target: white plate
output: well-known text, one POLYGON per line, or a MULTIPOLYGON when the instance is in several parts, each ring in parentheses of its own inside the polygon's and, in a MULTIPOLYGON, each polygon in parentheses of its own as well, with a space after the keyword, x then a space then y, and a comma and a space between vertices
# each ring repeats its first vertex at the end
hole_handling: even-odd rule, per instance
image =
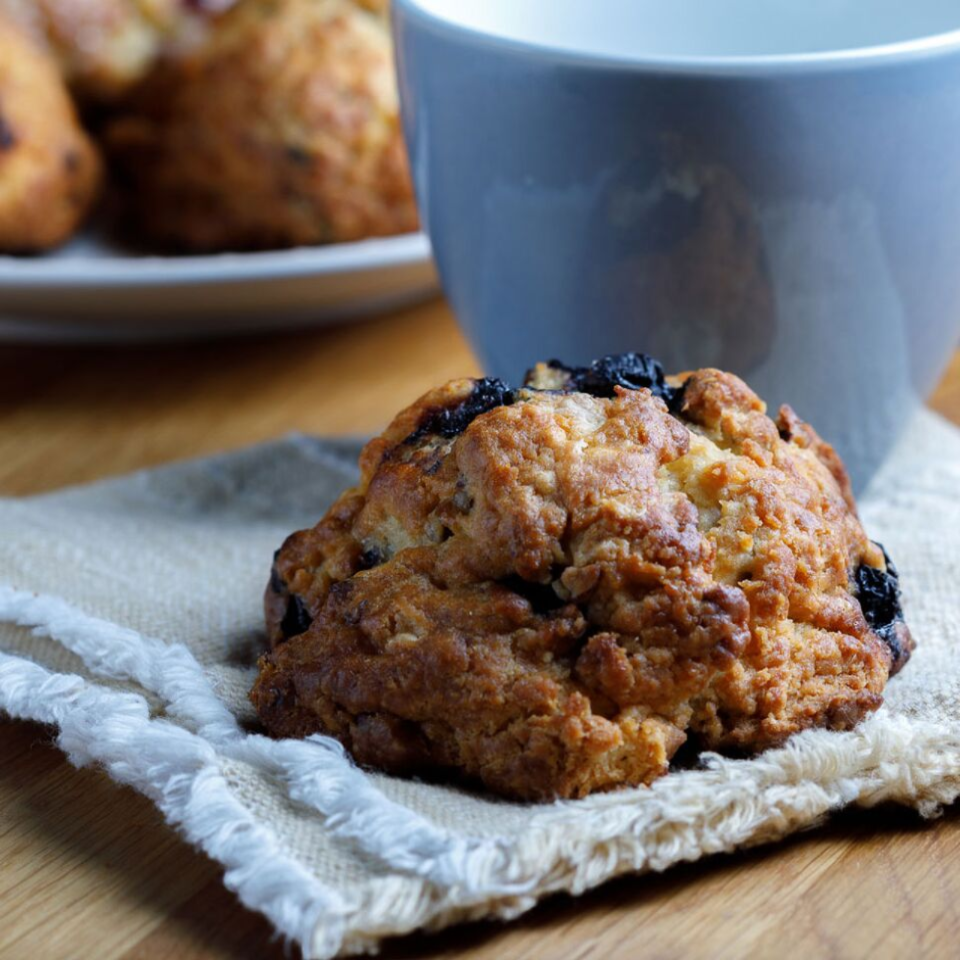
POLYGON ((174 257, 134 256, 93 235, 80 237, 55 254, 34 258, 0 257, 0 338, 10 340, 147 340, 217 335, 300 326, 314 326, 368 315, 424 299, 439 289, 428 240, 422 233, 397 237, 321 247, 268 252, 174 257))

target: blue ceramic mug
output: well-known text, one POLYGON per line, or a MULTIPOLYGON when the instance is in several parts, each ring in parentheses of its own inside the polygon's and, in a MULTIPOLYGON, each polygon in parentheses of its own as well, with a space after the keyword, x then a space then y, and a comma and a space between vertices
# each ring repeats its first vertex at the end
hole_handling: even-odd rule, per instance
POLYGON ((487 371, 513 381, 536 359, 556 357, 578 364, 608 353, 638 350, 660 358, 670 372, 713 365, 738 372, 774 407, 786 401, 838 446, 861 487, 939 378, 960 334, 960 6, 953 0, 574 0, 393 0, 401 94, 417 192, 447 295, 487 371))

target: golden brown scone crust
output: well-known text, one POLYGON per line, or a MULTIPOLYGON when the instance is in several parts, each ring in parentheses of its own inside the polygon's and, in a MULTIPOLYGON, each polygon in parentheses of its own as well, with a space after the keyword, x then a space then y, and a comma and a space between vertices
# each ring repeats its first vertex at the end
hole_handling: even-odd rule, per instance
POLYGON ((76 112, 50 56, 10 22, 0 17, 0 251, 7 253, 39 252, 60 245, 74 232, 95 202, 100 185, 102 170, 98 152, 79 124, 76 112))
MULTIPOLYGON (((837 455, 789 410, 775 423, 748 387, 733 375, 707 369, 673 379, 661 397, 642 387, 581 392, 563 370, 540 365, 527 382, 538 388, 506 393, 498 382, 458 381, 433 391, 404 412, 362 453, 360 485, 345 493, 315 528, 292 535, 278 553, 265 604, 271 643, 251 697, 269 731, 283 737, 325 732, 340 738, 359 762, 398 773, 457 771, 506 796, 529 800, 572 796, 658 778, 689 735, 701 746, 759 750, 811 726, 847 729, 879 705, 894 658, 891 645, 868 625, 857 595, 858 570, 887 578, 885 555, 863 532, 837 455)), ((910 654, 909 632, 897 621, 896 667, 910 654)))
POLYGON ((150 82, 130 113, 117 120, 108 132, 108 143, 127 186, 126 195, 140 232, 164 247, 196 250, 271 248, 355 240, 416 230, 417 217, 401 133, 390 37, 384 17, 348 0, 242 0, 213 27, 207 42, 169 65, 150 82))

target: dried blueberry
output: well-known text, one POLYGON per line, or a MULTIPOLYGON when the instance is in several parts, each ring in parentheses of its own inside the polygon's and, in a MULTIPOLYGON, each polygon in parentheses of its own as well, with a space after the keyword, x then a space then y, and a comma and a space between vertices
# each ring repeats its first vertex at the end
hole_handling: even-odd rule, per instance
POLYGON ((281 630, 284 636, 288 639, 299 635, 307 631, 312 623, 312 618, 304 603, 299 596, 291 595, 288 600, 287 608, 281 624, 281 630))
POLYGON ((495 378, 486 378, 477 381, 470 395, 458 404, 430 411, 420 424, 417 430, 406 439, 405 443, 411 444, 431 435, 453 438, 462 433, 477 417, 498 407, 512 404, 516 400, 515 392, 502 381, 495 378))
POLYGON ((595 361, 589 367, 575 373, 573 378, 577 385, 576 389, 596 395, 613 396, 615 386, 633 389, 643 388, 662 389, 664 382, 664 371, 659 363, 646 355, 631 352, 626 354, 605 357, 595 361))
POLYGON ((280 595, 284 595, 287 590, 287 585, 285 581, 278 571, 276 564, 271 567, 270 580, 270 586, 274 593, 280 595))
POLYGON ((659 362, 644 354, 631 352, 623 354, 608 356, 595 361, 589 367, 570 367, 556 360, 550 361, 548 366, 569 374, 569 389, 602 398, 613 397, 617 386, 633 390, 646 388, 665 401, 671 412, 678 413, 682 407, 685 386, 674 387, 666 383, 663 367, 659 362))
POLYGON ((359 556, 358 565, 360 570, 370 570, 380 565, 384 562, 385 558, 381 550, 375 546, 363 550, 365 551, 359 556))
POLYGON ((859 566, 854 575, 858 598, 864 616, 872 630, 889 646, 895 662, 901 661, 906 652, 902 648, 897 627, 904 621, 898 572, 882 545, 877 544, 883 552, 887 566, 886 571, 865 565, 859 566))

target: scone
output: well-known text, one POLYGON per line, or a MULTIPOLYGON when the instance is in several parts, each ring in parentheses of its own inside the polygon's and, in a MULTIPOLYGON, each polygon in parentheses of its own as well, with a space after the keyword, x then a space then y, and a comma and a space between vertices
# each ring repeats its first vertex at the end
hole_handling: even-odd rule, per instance
POLYGON ((344 0, 242 0, 211 28, 206 42, 160 69, 126 111, 107 129, 107 144, 118 173, 133 232, 164 248, 195 251, 271 248, 349 241, 416 230, 418 220, 401 132, 391 39, 381 3, 344 0))
POLYGON ((174 37, 200 23, 203 13, 223 9, 231 0, 0 0, 0 10, 47 44, 71 88, 85 101, 115 101, 130 90, 146 76, 174 37))
POLYGON ((35 253, 58 246, 76 230, 94 204, 101 184, 102 167, 98 151, 80 125, 76 112, 55 65, 48 53, 10 22, 0 16, 0 253, 35 253))
POLYGON ((913 644, 901 614, 896 570, 859 523, 845 470, 835 452, 786 406, 773 421, 756 395, 738 377, 710 368, 668 379, 654 360, 631 353, 575 370, 556 363, 538 365, 520 390, 494 380, 458 380, 429 393, 403 412, 361 454, 361 483, 340 498, 315 528, 291 535, 278 553, 264 603, 272 651, 263 657, 251 700, 274 736, 333 735, 360 763, 399 774, 457 776, 508 797, 529 800, 576 797, 622 785, 647 784, 667 772, 672 755, 690 737, 698 747, 759 751, 809 727, 847 730, 880 705, 886 680, 907 660, 913 644))

